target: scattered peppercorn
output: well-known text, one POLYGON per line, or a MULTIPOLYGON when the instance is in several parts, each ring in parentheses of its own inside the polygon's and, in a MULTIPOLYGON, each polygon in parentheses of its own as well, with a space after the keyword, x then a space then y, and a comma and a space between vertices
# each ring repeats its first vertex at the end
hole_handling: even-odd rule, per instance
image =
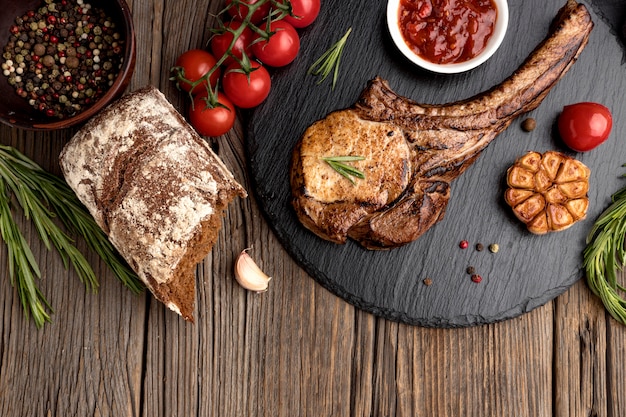
POLYGON ((423 281, 424 285, 428 286, 432 285, 433 282, 431 278, 425 278, 423 281))
POLYGON ((471 276, 471 280, 475 283, 480 283, 482 281, 482 277, 478 274, 474 274, 471 276))
POLYGON ((476 251, 480 251, 479 252, 483 250, 484 249, 484 245, 481 243, 477 243, 475 247, 476 251))
POLYGON ((496 243, 494 243, 489 245, 489 250, 493 253, 497 253, 499 250, 499 245, 496 243))
POLYGON ((475 267, 471 266, 468 266, 466 270, 467 274, 472 275, 476 273, 476 271, 475 267))
POLYGON ((82 111, 102 97, 113 83, 119 72, 123 60, 122 47, 125 43, 115 24, 102 9, 94 8, 83 0, 45 0, 38 9, 29 11, 15 19, 16 24, 10 27, 10 35, 3 51, 2 73, 19 96, 26 98, 30 105, 51 117, 60 119, 72 116, 82 111))
POLYGON ((469 242, 467 240, 463 240, 459 243, 459 247, 462 249, 466 249, 469 245, 469 242))
POLYGON ((536 123, 535 119, 531 118, 528 118, 524 120, 521 125, 522 129, 527 132, 533 131, 536 127, 536 123))

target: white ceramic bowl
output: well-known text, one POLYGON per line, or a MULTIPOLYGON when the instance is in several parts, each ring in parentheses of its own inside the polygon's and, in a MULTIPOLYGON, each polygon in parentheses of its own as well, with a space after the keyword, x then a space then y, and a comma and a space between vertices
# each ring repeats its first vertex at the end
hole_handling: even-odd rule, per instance
POLYGON ((472 59, 460 63, 440 64, 434 63, 422 58, 412 51, 406 43, 401 33, 398 20, 398 13, 400 0, 388 0, 387 11, 387 23, 391 37, 399 50, 411 61, 417 65, 427 70, 438 73, 451 74, 464 72, 475 68, 483 63, 487 60, 494 54, 501 44, 505 36, 507 30, 509 17, 509 12, 507 0, 493 0, 497 10, 497 18, 494 30, 484 50, 472 59))

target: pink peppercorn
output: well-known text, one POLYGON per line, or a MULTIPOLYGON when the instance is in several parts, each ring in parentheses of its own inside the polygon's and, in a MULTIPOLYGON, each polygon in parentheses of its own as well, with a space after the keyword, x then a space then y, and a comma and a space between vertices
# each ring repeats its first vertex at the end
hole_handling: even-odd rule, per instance
POLYGON ((482 281, 482 277, 478 274, 474 274, 471 276, 471 280, 475 283, 480 283, 482 281))
POLYGON ((462 249, 466 249, 469 245, 469 242, 467 240, 463 240, 459 243, 459 247, 462 249))

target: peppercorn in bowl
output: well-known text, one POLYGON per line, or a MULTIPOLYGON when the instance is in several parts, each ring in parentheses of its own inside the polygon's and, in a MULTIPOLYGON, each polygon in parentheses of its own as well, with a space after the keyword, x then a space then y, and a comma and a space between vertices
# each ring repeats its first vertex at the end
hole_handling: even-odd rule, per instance
POLYGON ((2 54, 0 58, 0 121, 11 126, 32 130, 51 130, 67 128, 84 122, 121 95, 129 84, 134 69, 136 49, 132 18, 129 7, 124 0, 27 0, 18 2, 14 0, 0 0, 0 50, 2 54))

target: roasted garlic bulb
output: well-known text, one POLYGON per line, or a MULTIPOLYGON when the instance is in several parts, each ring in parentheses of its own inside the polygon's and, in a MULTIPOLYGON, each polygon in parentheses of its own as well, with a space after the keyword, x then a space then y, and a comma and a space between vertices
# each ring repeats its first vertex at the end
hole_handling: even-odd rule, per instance
POLYGON ((581 162, 564 154, 553 151, 548 151, 543 154, 536 152, 530 152, 519 158, 507 171, 507 184, 509 188, 505 192, 505 200, 512 208, 517 218, 526 224, 529 231, 535 234, 544 234, 550 232, 563 230, 571 226, 576 222, 585 218, 589 202, 587 194, 588 193, 590 169, 581 162))

